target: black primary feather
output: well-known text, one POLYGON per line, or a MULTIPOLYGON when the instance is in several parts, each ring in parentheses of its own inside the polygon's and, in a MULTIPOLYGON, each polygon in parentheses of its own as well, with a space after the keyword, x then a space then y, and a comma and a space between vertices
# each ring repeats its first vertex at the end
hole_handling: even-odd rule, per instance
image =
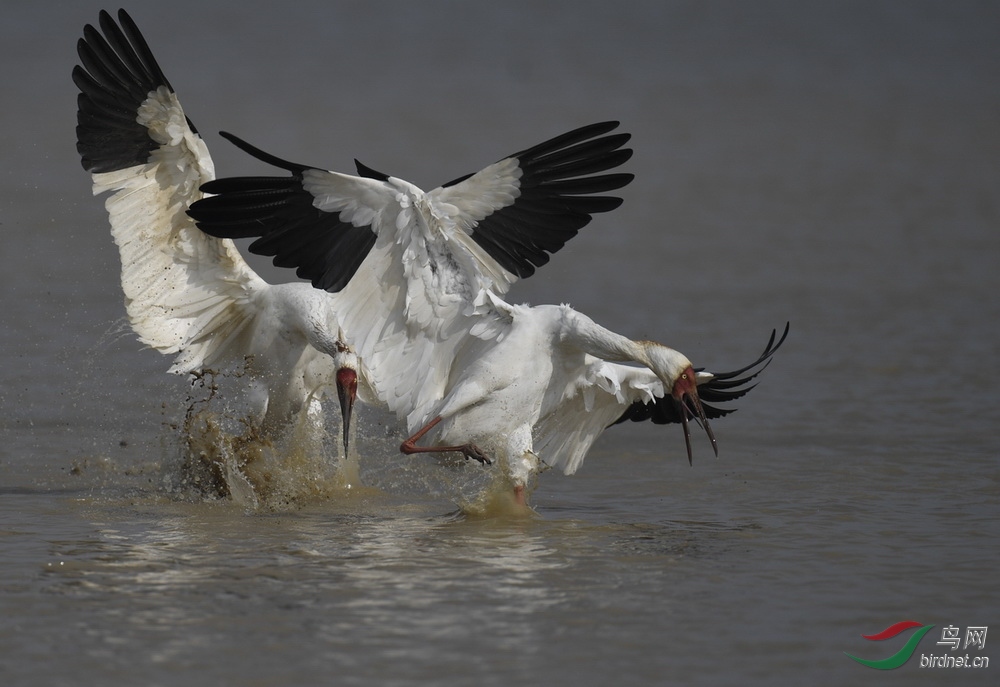
MULTIPOLYGON (((621 148, 631 137, 627 134, 604 135, 618 127, 618 122, 604 122, 576 129, 515 154, 521 169, 520 194, 514 202, 481 220, 471 233, 474 240, 507 270, 521 277, 528 277, 596 214, 619 207, 620 197, 593 195, 621 188, 632 180, 633 174, 595 174, 619 166, 629 159, 633 151, 621 148)), ((204 232, 220 238, 260 237, 250 247, 251 252, 273 257, 275 266, 296 268, 298 276, 308 279, 317 287, 332 291, 343 289, 377 239, 371 229, 339 221, 339 213, 321 211, 313 206, 314 197, 302 187, 303 172, 310 167, 277 158, 224 131, 222 135, 253 157, 290 172, 292 177, 244 177, 217 179, 201 187, 210 196, 195 203, 188 212, 204 232)), ((390 177, 355 160, 359 176, 385 181, 390 177)))
POLYGON ((77 43, 81 64, 74 67, 71 77, 79 89, 77 121, 77 147, 83 167, 91 173, 110 172, 146 163, 159 144, 150 137, 147 129, 136 121, 139 108, 152 92, 163 86, 173 91, 137 26, 124 9, 119 11, 117 24, 108 12, 101 10, 99 23, 103 33, 89 24, 84 27, 84 36, 77 43))
POLYGON ((224 137, 255 158, 293 173, 284 177, 235 177, 218 179, 204 184, 201 190, 210 195, 193 204, 188 212, 203 232, 218 238, 258 238, 248 247, 251 253, 272 257, 275 267, 296 268, 297 276, 310 281, 314 287, 333 292, 341 290, 355 273, 375 242, 376 236, 370 227, 357 227, 341 220, 339 213, 322 211, 313 205, 314 197, 302 186, 303 172, 311 167, 287 161, 265 152, 231 134, 222 132, 224 137))
MULTIPOLYGON (((768 366, 773 355, 783 343, 788 335, 790 324, 786 322, 786 326, 780 338, 775 342, 776 330, 773 330, 768 342, 760 356, 752 363, 736 370, 722 373, 713 373, 713 379, 703 384, 698 385, 698 393, 707 419, 715 419, 735 412, 736 408, 722 408, 712 404, 730 402, 742 397, 755 387, 751 382, 768 366)), ((629 406, 625 411, 612 425, 630 421, 638 422, 650 421, 656 424, 681 423, 682 406, 666 391, 666 395, 647 402, 638 401, 629 406)), ((689 412, 689 417, 696 416, 694 412, 689 412)))
MULTIPOLYGON (((631 136, 625 133, 605 135, 619 126, 619 122, 611 121, 584 126, 553 138, 508 157, 517 159, 522 174, 519 180, 519 195, 511 205, 501 208, 479 221, 471 233, 473 239, 505 269, 521 278, 529 277, 584 226, 590 222, 593 214, 614 210, 623 200, 614 196, 589 195, 616 190, 628 184, 635 177, 625 173, 594 175, 620 166, 632 157, 632 149, 622 148, 631 136)), ((473 175, 469 174, 447 183, 445 187, 456 185, 473 175)))

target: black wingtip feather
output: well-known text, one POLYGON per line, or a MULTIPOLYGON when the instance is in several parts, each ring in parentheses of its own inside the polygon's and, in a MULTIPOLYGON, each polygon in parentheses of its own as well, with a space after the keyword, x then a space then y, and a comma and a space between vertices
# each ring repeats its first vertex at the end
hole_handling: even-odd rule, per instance
POLYGON ((118 12, 120 27, 106 10, 99 13, 100 30, 88 24, 84 28, 76 47, 81 63, 72 70, 72 80, 79 89, 77 123, 77 148, 84 169, 93 173, 109 172, 145 163, 159 144, 150 137, 147 129, 136 121, 139 107, 152 92, 163 86, 173 91, 136 24, 123 9, 118 12))
MULTIPOLYGON (((529 276, 591 221, 592 215, 613 210, 623 202, 620 197, 592 195, 620 189, 631 182, 635 176, 627 173, 600 174, 621 165, 631 159, 632 151, 621 147, 631 139, 628 133, 608 134, 620 125, 616 120, 580 127, 509 156, 517 160, 521 173, 518 196, 512 203, 481 219, 471 233, 472 238, 505 269, 520 278, 529 276)), ((456 185, 473 175, 465 175, 444 186, 456 185)))
MULTIPOLYGON (((716 419, 735 412, 736 408, 725 408, 711 404, 732 402, 743 397, 757 385, 751 383, 770 363, 772 357, 785 341, 790 329, 790 323, 786 323, 783 333, 776 343, 777 330, 773 330, 768 342, 760 356, 753 362, 737 370, 721 373, 714 373, 714 378, 698 386, 698 393, 707 419, 716 419)), ((632 404, 612 425, 630 421, 651 421, 655 424, 669 424, 681 422, 681 407, 669 394, 649 402, 637 402, 632 404)))
POLYGON ((577 143, 601 136, 615 129, 620 125, 620 121, 606 121, 580 127, 555 137, 517 153, 510 157, 525 158, 541 158, 557 150, 570 147, 577 143))
POLYGON ((323 211, 313 205, 314 198, 303 186, 303 172, 313 168, 276 157, 227 132, 221 132, 222 136, 245 152, 264 162, 291 172, 291 176, 241 177, 222 178, 203 184, 202 189, 208 196, 192 204, 187 212, 205 234, 220 238, 256 238, 249 246, 250 253, 271 257, 275 267, 296 268, 297 276, 310 281, 315 288, 336 292, 345 287, 375 243, 376 236, 369 226, 360 227, 341 221, 339 213, 323 211))
POLYGON ((135 49, 136 56, 139 58, 152 80, 166 86, 170 91, 175 92, 159 65, 137 25, 125 9, 119 9, 118 17, 121 28, 131 44, 135 49))
POLYGON ((266 152, 256 147, 242 139, 228 132, 220 131, 220 135, 248 154, 255 158, 273 166, 298 174, 310 168, 309 166, 291 162, 266 152))
POLYGON ((389 175, 377 171, 363 164, 358 159, 354 160, 357 172, 359 176, 369 178, 380 181, 388 181, 389 175))

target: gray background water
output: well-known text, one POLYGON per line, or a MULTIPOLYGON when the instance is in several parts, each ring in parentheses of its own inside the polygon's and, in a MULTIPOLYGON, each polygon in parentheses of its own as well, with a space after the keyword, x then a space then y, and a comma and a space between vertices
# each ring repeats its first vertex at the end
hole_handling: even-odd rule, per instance
MULTIPOLYGON (((574 126, 613 117, 634 135, 633 182, 621 209, 596 221, 511 296, 529 302, 569 302, 617 332, 673 344, 700 365, 727 370, 753 357, 771 329, 792 321, 791 338, 736 415, 716 423, 720 459, 699 441, 694 467, 687 467, 679 429, 632 425, 606 432, 575 477, 545 473, 533 500, 541 517, 531 522, 461 520, 445 492, 421 489, 426 463, 398 458, 387 444, 367 444, 373 491, 264 512, 166 493, 186 384, 163 373, 168 362, 123 332, 117 260, 102 209, 74 152, 76 39, 102 5, 91 1, 7 3, 0 22, 0 256, 0 683, 6 685, 569 684, 987 684, 999 669, 937 671, 918 668, 919 652, 940 654, 940 627, 994 626, 998 617, 998 334, 1000 330, 1000 5, 989 2, 280 3, 138 2, 129 6, 225 175, 262 171, 215 134, 225 128, 289 159, 346 170, 354 157, 428 188, 574 126), (860 638, 906 618, 935 625, 907 666, 886 674, 854 664, 843 651, 878 660, 898 650, 907 635, 876 645, 860 638)), ((980 654, 1000 659, 992 633, 980 654)))

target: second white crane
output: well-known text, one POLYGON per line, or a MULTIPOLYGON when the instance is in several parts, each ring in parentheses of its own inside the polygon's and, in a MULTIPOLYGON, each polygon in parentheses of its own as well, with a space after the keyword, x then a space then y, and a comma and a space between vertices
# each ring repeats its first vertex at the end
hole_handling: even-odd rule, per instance
POLYGON ((696 371, 686 356, 661 344, 634 341, 605 329, 567 306, 511 306, 501 298, 514 280, 531 274, 596 214, 614 209, 622 200, 599 194, 625 186, 632 175, 606 172, 629 159, 626 134, 612 134, 616 121, 581 128, 506 157, 476 173, 426 192, 405 181, 357 164, 360 177, 287 162, 227 134, 241 149, 292 174, 288 177, 223 178, 204 187, 212 196, 195 204, 189 211, 203 231, 217 237, 259 237, 250 250, 274 257, 275 264, 294 268, 318 288, 331 290, 348 339, 369 365, 378 396, 407 423, 411 436, 400 445, 403 453, 458 452, 487 464, 498 458, 518 503, 525 506, 530 480, 543 463, 575 472, 595 439, 610 424, 627 419, 682 423, 690 461, 689 419, 700 423, 716 446, 708 420, 732 411, 701 402, 726 402, 747 393, 749 383, 782 342, 773 335, 762 355, 750 365, 724 375, 696 371))

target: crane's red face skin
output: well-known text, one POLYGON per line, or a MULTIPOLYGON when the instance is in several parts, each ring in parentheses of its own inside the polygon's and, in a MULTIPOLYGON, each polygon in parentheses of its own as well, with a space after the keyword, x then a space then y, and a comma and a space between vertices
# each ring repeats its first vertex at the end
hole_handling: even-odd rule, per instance
POLYGON ((357 390, 357 374, 354 369, 343 367, 336 372, 336 385, 341 408, 343 423, 342 427, 343 435, 343 441, 346 455, 349 448, 349 435, 352 412, 357 390))
POLYGON ((717 442, 706 417, 698 394, 696 376, 693 368, 689 366, 675 380, 671 393, 678 405, 684 434, 689 464, 693 464, 693 459, 688 420, 689 416, 703 426, 713 446, 716 456, 718 456, 717 442))
POLYGON ((671 392, 673 397, 678 401, 683 401, 685 396, 692 394, 697 398, 697 391, 696 376, 692 367, 687 367, 675 381, 671 392))

